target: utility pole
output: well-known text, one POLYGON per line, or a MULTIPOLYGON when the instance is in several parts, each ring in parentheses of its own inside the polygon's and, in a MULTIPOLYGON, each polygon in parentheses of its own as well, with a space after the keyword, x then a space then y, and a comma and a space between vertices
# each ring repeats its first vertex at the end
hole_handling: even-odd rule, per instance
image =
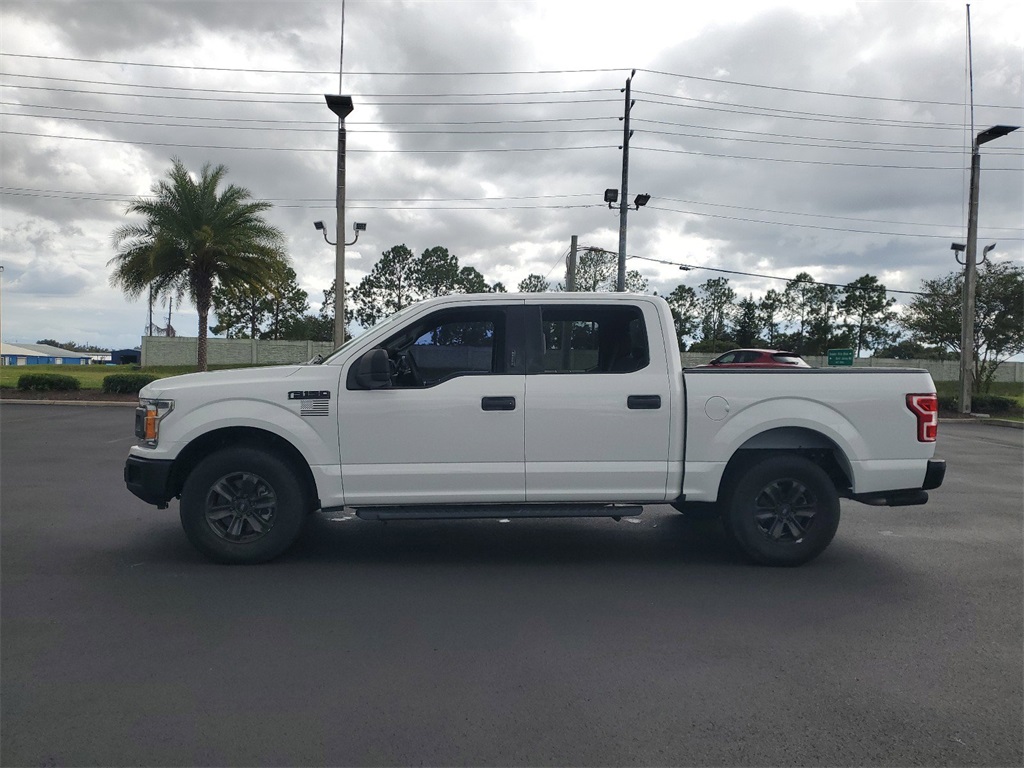
POLYGON ((963 414, 971 414, 972 398, 974 382, 974 360, 976 352, 974 345, 974 331, 976 307, 977 265, 977 241, 980 174, 980 146, 992 140, 1017 130, 1019 126, 996 125, 985 130, 972 137, 972 146, 969 203, 968 234, 966 246, 961 338, 959 410, 963 414))
POLYGON ((974 363, 976 351, 974 345, 977 273, 977 240, 980 175, 980 146, 1017 130, 1020 126, 996 125, 975 134, 973 88, 973 58, 971 44, 970 4, 967 4, 967 26, 970 105, 970 120, 972 145, 969 200, 968 229, 965 258, 960 357, 960 371, 959 410, 961 414, 971 414, 974 380, 974 363))
POLYGON ((567 292, 574 292, 576 289, 575 285, 576 277, 577 252, 578 246, 578 235, 572 235, 571 238, 570 252, 567 258, 566 289, 567 292))
MULTIPOLYGON (((562 370, 572 370, 572 336, 573 322, 565 320, 561 324, 562 370)), ((576 288, 576 274, 578 235, 571 235, 570 251, 566 261, 567 268, 566 275, 566 292, 574 292, 576 288)))
POLYGON ((353 109, 352 97, 340 95, 343 89, 343 72, 345 9, 345 0, 341 1, 341 21, 339 55, 339 96, 324 95, 328 106, 338 119, 337 177, 336 190, 336 245, 335 316, 333 339, 336 348, 345 342, 345 243, 344 239, 345 225, 346 146, 346 129, 344 121, 353 109))
POLYGON ((338 118, 337 173, 336 198, 336 263, 334 345, 339 346, 345 342, 345 284, 344 253, 346 162, 346 135, 345 118, 354 110, 352 96, 336 95, 325 95, 326 104, 338 118))
POLYGON ((630 123, 630 115, 631 109, 635 102, 631 101, 631 81, 636 72, 632 69, 630 77, 626 81, 624 91, 625 95, 623 123, 622 168, 621 193, 619 207, 619 240, 618 269, 616 287, 617 292, 625 292, 627 226, 628 200, 629 141, 631 136, 630 123))

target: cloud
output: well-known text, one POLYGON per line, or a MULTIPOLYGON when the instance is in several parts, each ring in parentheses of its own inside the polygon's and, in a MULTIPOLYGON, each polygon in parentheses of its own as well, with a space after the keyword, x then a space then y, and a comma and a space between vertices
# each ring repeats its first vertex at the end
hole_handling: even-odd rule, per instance
MULTIPOLYGON (((601 203, 604 189, 621 187, 623 84, 634 66, 629 190, 651 194, 649 206, 629 213, 628 254, 660 293, 682 281, 695 285, 718 273, 681 270, 656 260, 787 277, 807 269, 841 282, 869 273, 891 276, 890 288, 909 290, 954 268, 948 242, 965 237, 966 207, 963 8, 935 3, 727 3, 688 7, 682 24, 678 4, 654 1, 624 13, 613 3, 347 1, 343 88, 356 102, 348 126, 346 237, 354 220, 368 224, 346 264, 350 282, 367 273, 381 252, 401 242, 418 251, 441 244, 489 278, 513 286, 532 271, 560 281, 571 235, 586 245, 618 249, 618 214, 601 203)), ((120 346, 144 324, 138 307, 107 286, 110 233, 125 220, 125 201, 148 192, 176 155, 197 171, 206 161, 228 165, 228 180, 275 204, 267 218, 284 231, 298 278, 315 307, 334 274, 334 251, 311 226, 315 219, 334 224, 336 124, 322 97, 338 91, 340 5, 315 2, 38 2, 3 4, 5 89, 3 196, 4 327, 87 322, 82 301, 93 302, 121 325, 107 327, 120 346)), ((976 124, 1020 123, 1024 14, 1016 3, 983 2, 974 4, 976 124)), ((1006 256, 1022 260, 1021 136, 1017 133, 983 148, 981 234, 1006 256)), ((737 293, 763 293, 774 281, 732 274, 737 293)), ((194 311, 183 308, 181 329, 194 322, 194 311)))

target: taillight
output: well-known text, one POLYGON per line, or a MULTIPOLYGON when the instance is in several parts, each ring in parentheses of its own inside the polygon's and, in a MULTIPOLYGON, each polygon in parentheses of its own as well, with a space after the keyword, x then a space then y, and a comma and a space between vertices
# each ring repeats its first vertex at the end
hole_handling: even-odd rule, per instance
POLYGON ((935 393, 928 394, 906 394, 907 407, 913 412, 917 419, 917 438, 919 442, 935 442, 937 437, 938 413, 938 399, 935 393))

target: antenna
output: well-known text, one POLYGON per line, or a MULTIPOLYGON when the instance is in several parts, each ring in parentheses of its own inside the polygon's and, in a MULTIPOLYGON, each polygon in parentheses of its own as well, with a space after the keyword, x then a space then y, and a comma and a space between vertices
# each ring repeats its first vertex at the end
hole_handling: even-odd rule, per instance
POLYGON ((973 62, 971 32, 970 9, 970 4, 966 4, 967 24, 968 61, 969 79, 970 109, 971 138, 972 136, 972 143, 975 135, 974 118, 973 77, 973 62))

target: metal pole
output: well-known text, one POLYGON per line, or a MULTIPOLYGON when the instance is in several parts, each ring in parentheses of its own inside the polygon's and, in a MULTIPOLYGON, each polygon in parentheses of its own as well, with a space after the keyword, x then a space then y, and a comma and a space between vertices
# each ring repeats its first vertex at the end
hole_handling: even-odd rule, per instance
POLYGON ((628 171, 629 153, 631 98, 631 80, 636 71, 633 70, 625 85, 625 95, 623 140, 622 173, 620 207, 618 267, 616 289, 619 293, 625 291, 627 223, 628 203, 628 171))
POLYGON ((345 228, 345 194, 346 172, 345 162, 346 152, 346 130, 344 124, 344 117, 339 117, 337 159, 336 216, 336 243, 335 318, 333 338, 335 347, 342 345, 345 340, 345 242, 344 238, 345 228))
POLYGON ((339 347, 345 341, 345 316, 344 312, 345 296, 344 253, 345 244, 344 237, 345 222, 346 148, 346 137, 345 118, 353 111, 353 101, 350 96, 336 95, 325 95, 326 104, 339 119, 338 130, 336 202, 336 262, 334 344, 339 347))
POLYGON ((570 251, 567 262, 566 289, 569 292, 574 292, 576 289, 575 285, 576 277, 575 273, 577 261, 578 235, 571 235, 571 242, 570 251))
POLYGON ((980 182, 980 153, 976 140, 972 137, 972 149, 970 183, 968 233, 965 259, 966 263, 963 296, 961 340, 959 410, 961 414, 971 414, 974 378, 974 334, 977 278, 976 265, 979 190, 980 182))

